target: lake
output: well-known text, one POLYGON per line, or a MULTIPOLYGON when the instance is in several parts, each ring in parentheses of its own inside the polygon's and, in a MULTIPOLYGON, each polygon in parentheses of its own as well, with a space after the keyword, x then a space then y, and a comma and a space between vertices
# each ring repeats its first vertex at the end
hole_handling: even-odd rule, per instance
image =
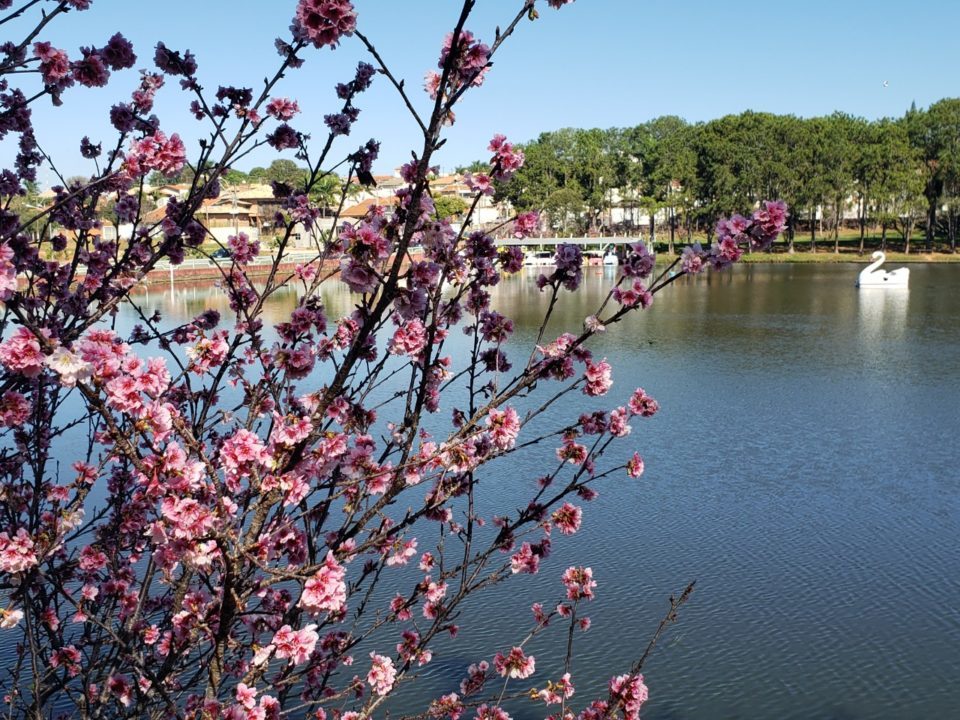
MULTIPOLYGON (((418 692, 432 695, 456 690, 466 666, 520 639, 533 601, 557 602, 561 570, 574 562, 592 565, 598 585, 590 611, 594 627, 576 639, 574 708, 598 695, 610 675, 625 671, 643 649, 667 607, 666 598, 696 578, 697 590, 644 669, 651 699, 644 709, 644 720, 727 718, 871 718, 944 717, 960 711, 960 552, 960 476, 955 435, 960 412, 960 325, 954 305, 960 265, 913 265, 909 292, 855 289, 855 265, 755 265, 683 280, 657 297, 653 307, 597 338, 592 348, 615 367, 611 397, 624 399, 639 385, 659 400, 662 412, 648 421, 635 420, 633 434, 618 452, 641 451, 648 469, 639 481, 620 476, 600 484, 600 499, 585 506, 584 528, 572 538, 560 538, 538 576, 523 576, 472 600, 473 622, 423 670, 418 692)), ((529 275, 506 279, 494 292, 494 304, 517 321, 514 344, 530 345, 546 302, 529 275)), ((543 453, 511 457, 509 471, 497 466, 480 487, 490 507, 507 504, 542 473, 543 453)), ((563 295, 550 330, 579 329, 614 276, 610 269, 588 268, 581 292, 563 295)), ((226 307, 215 291, 160 288, 140 297, 147 309, 160 308, 169 324, 189 319, 207 306, 226 307)), ((557 676, 560 627, 546 643, 534 642, 539 678, 557 676)), ((331 317, 349 311, 350 295, 334 285, 323 295, 331 317)), ((552 416, 569 418, 600 404, 580 394, 552 416)), ((288 294, 268 309, 268 322, 279 321, 295 299, 288 294)), ((404 693, 397 709, 415 708, 418 697, 404 693)), ((134 322, 129 309, 123 310, 120 326, 134 322)), ((544 707, 514 717, 542 717, 544 707)))

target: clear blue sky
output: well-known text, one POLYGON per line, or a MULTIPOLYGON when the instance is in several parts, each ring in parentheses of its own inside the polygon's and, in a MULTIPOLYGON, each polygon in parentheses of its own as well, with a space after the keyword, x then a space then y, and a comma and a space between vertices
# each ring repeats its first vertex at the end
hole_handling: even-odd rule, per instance
MULTIPOLYGON (((960 1, 944 0, 905 3, 893 0, 805 0, 801 3, 746 0, 579 0, 557 11, 541 3, 539 22, 524 22, 499 55, 483 87, 472 92, 456 113, 458 118, 438 159, 444 170, 485 157, 487 140, 497 131, 519 142, 556 128, 630 126, 667 113, 698 122, 748 109, 813 117, 838 110, 868 118, 901 115, 914 100, 921 108, 943 97, 960 96, 960 75, 954 41, 960 22, 960 1)), ((272 39, 286 34, 296 0, 165 0, 159 3, 123 0, 94 0, 91 9, 56 25, 45 36, 74 56, 81 45, 101 45, 116 29, 125 32, 139 54, 137 68, 152 66, 153 45, 159 40, 176 49, 190 48, 198 57, 200 82, 210 90, 223 83, 259 87, 267 69, 277 65, 272 39)), ((460 4, 454 0, 355 0, 360 25, 425 109, 429 101, 421 88, 424 71, 435 67, 441 39, 455 21, 460 4)), ((72 88, 64 94, 64 106, 55 112, 45 101, 34 110, 38 138, 67 175, 89 172, 78 151, 79 139, 112 140, 106 114, 112 102, 128 97, 138 78, 135 69, 119 73, 105 89, 72 88)), ((346 38, 339 51, 312 51, 305 66, 283 80, 278 94, 297 98, 304 112, 294 125, 318 138, 324 135, 322 115, 335 109, 334 83, 349 79, 364 50, 356 38, 346 38)), ((372 136, 384 141, 376 172, 391 172, 418 144, 416 128, 386 81, 380 77, 360 102, 361 118, 340 146, 345 153, 372 136)), ((184 110, 189 100, 174 81, 163 90, 157 106, 164 130, 180 132, 194 152, 201 127, 184 110)), ((512 0, 479 0, 477 12, 467 27, 484 40, 492 40, 496 24, 505 24, 519 3, 512 0)), ((0 149, 4 167, 14 151, 8 138, 0 149)), ((268 162, 275 154, 265 152, 240 169, 268 162)), ((53 177, 47 172, 40 178, 47 186, 53 177)))

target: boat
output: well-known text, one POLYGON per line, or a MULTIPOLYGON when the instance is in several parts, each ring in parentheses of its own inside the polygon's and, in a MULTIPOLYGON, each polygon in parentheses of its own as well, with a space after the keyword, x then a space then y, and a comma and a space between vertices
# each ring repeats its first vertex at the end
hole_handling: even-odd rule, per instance
POLYGON ((541 251, 539 252, 529 252, 524 255, 523 266, 550 266, 555 265, 555 253, 548 251, 541 251))
POLYGON ((872 254, 873 262, 859 274, 857 286, 861 288, 907 288, 909 280, 909 268, 901 268, 891 271, 880 270, 886 258, 885 253, 881 251, 877 251, 872 254))
POLYGON ((604 257, 602 251, 585 251, 583 254, 583 265, 588 266, 600 266, 604 264, 604 257))
POLYGON ((613 250, 609 250, 603 257, 603 266, 619 266, 619 259, 617 253, 613 250))

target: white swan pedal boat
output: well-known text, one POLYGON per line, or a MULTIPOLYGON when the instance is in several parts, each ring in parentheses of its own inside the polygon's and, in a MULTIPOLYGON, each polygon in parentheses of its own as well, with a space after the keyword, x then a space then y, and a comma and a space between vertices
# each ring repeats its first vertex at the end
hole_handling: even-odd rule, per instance
POLYGON ((880 269, 886 259, 884 251, 875 251, 872 256, 873 262, 859 274, 857 286, 861 288, 907 288, 909 280, 909 268, 899 268, 889 272, 880 269))

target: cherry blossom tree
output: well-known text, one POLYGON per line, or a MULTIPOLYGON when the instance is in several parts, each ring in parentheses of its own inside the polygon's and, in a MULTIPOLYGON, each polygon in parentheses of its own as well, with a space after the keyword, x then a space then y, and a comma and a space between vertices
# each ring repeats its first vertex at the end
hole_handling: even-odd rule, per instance
MULTIPOLYGON (((645 471, 641 454, 613 462, 607 449, 627 442, 632 424, 656 414, 659 404, 642 388, 550 430, 540 429, 545 411, 576 392, 603 402, 610 396, 614 368, 590 352, 590 338, 651 305, 655 296, 684 275, 735 262, 744 245, 767 246, 783 227, 787 209, 779 202, 719 224, 714 248, 689 247, 671 266, 660 268, 642 243, 631 246, 606 297, 580 328, 548 337, 548 321, 563 292, 575 292, 583 279, 579 247, 559 245, 554 268, 536 281, 550 301, 535 344, 524 349, 511 344, 514 323, 491 305, 490 288, 521 267, 522 255, 468 225, 480 200, 524 164, 523 154, 500 134, 489 141, 489 167, 467 178, 474 195, 461 230, 436 217, 429 179, 459 99, 487 80, 498 49, 538 14, 536 0, 521 0, 487 44, 467 28, 475 0, 465 0, 425 79, 429 115, 366 37, 351 0, 291 0, 291 34, 276 41, 278 64, 260 88, 199 86, 195 55, 158 43, 134 93, 109 111, 117 139, 108 147, 84 138, 79 152, 97 167, 89 180, 58 184, 50 207, 25 216, 10 209, 43 167, 57 170, 32 133, 31 113, 145 63, 119 32, 102 46, 66 51, 42 39, 46 26, 91 8, 91 0, 0 0, 0 24, 35 18, 23 40, 0 45, 0 138, 19 147, 13 167, 0 171, 0 492, 0 641, 5 649, 4 704, 8 717, 69 716, 179 718, 367 717, 383 710, 392 693, 432 660, 437 637, 456 636, 466 598, 522 573, 553 572, 557 590, 466 671, 460 686, 422 703, 424 716, 506 718, 514 705, 534 702, 552 717, 636 717, 647 696, 641 664, 615 669, 602 696, 581 698, 571 668, 574 634, 590 626, 587 610, 599 587, 588 564, 549 569, 550 546, 581 529, 584 508, 605 478, 631 482, 645 471), (182 263, 187 249, 206 254, 212 234, 200 209, 219 194, 224 173, 262 144, 291 153, 308 169, 302 186, 273 182, 280 238, 265 278, 250 278, 261 244, 241 232, 230 237, 219 283, 231 312, 207 311, 172 329, 140 307, 130 290, 160 265, 182 263), (391 207, 373 206, 364 219, 317 238, 311 260, 285 270, 295 232, 316 229, 321 211, 310 191, 331 181, 366 184, 380 149, 375 139, 339 159, 330 150, 357 120, 361 96, 375 81, 389 84, 422 133, 391 207), (324 137, 301 118, 297 102, 278 93, 279 81, 317 51, 359 41, 370 53, 351 79, 335 87, 338 107, 324 118, 324 137), (522 508, 493 508, 478 484, 494 461, 547 442, 557 449, 522 508), (176 83, 206 134, 192 158, 179 134, 152 114, 156 94, 176 83), (188 162, 194 170, 190 191, 152 220, 143 208, 147 175, 177 176, 188 162), (545 668, 525 647, 532 637, 554 631, 565 665, 545 668), (338 318, 324 307, 318 290, 335 281, 353 291, 354 310, 338 318), (298 304, 282 322, 267 325, 263 310, 282 288, 296 288, 298 304), (128 240, 104 240, 98 210, 108 202, 118 222, 133 226, 128 240), (141 323, 123 337, 111 322, 122 305, 140 314, 141 323), (453 331, 467 333, 469 352, 455 358, 449 348, 453 331), (531 677, 538 683, 532 695, 514 682, 531 677)), ((524 213, 512 222, 520 238, 536 229, 536 216, 524 213)), ((653 642, 689 595, 690 587, 672 603, 653 642)))

